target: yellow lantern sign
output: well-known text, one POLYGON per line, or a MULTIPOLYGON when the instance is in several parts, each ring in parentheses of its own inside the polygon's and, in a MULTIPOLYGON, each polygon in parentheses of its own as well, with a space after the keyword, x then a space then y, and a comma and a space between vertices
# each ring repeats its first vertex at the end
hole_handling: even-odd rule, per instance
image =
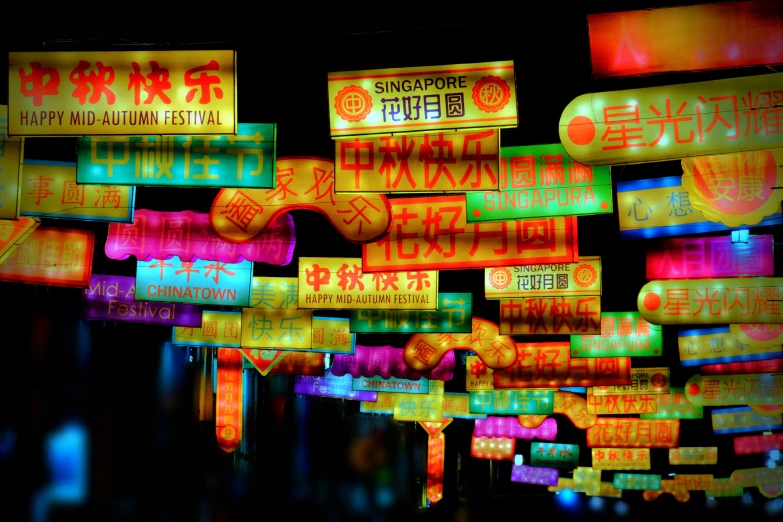
MULTIPOLYGON (((593 395, 598 396, 604 395, 663 394, 668 394, 670 390, 670 385, 669 368, 645 368, 635 369, 631 368, 631 383, 623 385, 601 386, 593 386, 591 391, 593 395)), ((652 412, 638 412, 641 413, 654 413, 652 412)))
POLYGON ((8 107, 0 104, 0 152, 0 200, 0 220, 8 219, 15 220, 19 219, 20 206, 22 166, 24 143, 24 138, 8 138, 8 107))
POLYGON ((696 375, 688 379, 684 388, 687 400, 695 405, 700 406, 747 405, 754 404, 775 404, 783 402, 783 374, 744 374, 730 375, 696 375))
POLYGON ((679 324, 783 323, 783 301, 780 290, 783 285, 783 278, 762 277, 764 278, 721 278, 705 280, 669 280, 651 281, 644 285, 638 294, 637 305, 640 314, 651 323, 660 325, 679 324))
POLYGON ((591 448, 593 469, 608 470, 650 470, 650 448, 591 448))
MULTIPOLYGON (((470 412, 470 393, 443 393, 443 398, 442 405, 444 418, 480 419, 487 419, 487 414, 474 413, 470 412)), ((430 386, 432 389, 432 384, 437 381, 430 381, 430 386)))
POLYGON ((774 348, 778 351, 783 350, 783 325, 779 324, 729 324, 730 332, 736 336, 739 342, 758 349, 767 349, 774 348))
MULTIPOLYGON (((598 418, 596 414, 589 413, 587 402, 584 397, 571 392, 561 391, 556 391, 554 394, 553 413, 558 414, 562 414, 569 418, 576 428, 585 430, 596 424, 598 418)), ((524 425, 523 416, 519 416, 519 421, 524 425)), ((534 426, 525 426, 529 428, 534 426)))
POLYGON ((466 370, 466 391, 477 390, 494 390, 493 370, 483 363, 480 358, 474 355, 467 355, 465 364, 466 370))
POLYGON ((393 411, 393 418, 398 421, 429 422, 441 422, 443 417, 442 412, 443 395, 421 394, 395 393, 393 411))
POLYGON ((591 296, 527 297, 515 299, 500 299, 500 333, 511 335, 595 335, 601 333, 601 298, 597 295, 591 296))
POLYGON ((377 392, 377 398, 375 402, 369 401, 361 401, 360 406, 360 412, 365 413, 386 414, 391 416, 394 412, 394 400, 396 393, 394 392, 377 392))
POLYGON ((174 326, 173 331, 172 344, 178 345, 197 346, 228 347, 240 348, 241 344, 241 330, 242 320, 241 313, 212 311, 204 310, 202 314, 202 328, 174 326))
POLYGON ((587 165, 618 165, 670 160, 689 157, 783 147, 783 139, 776 125, 783 86, 783 73, 777 73, 702 82, 580 95, 567 105, 560 118, 560 139, 567 152, 574 160, 587 165))
POLYGON ((250 308, 273 309, 296 309, 298 298, 298 278, 292 277, 253 277, 251 287, 250 308))
POLYGON ((669 465, 716 465, 718 461, 718 447, 680 447, 669 449, 669 465))
POLYGON ((600 257, 580 257, 578 261, 573 263, 558 263, 485 268, 484 286, 486 299, 506 299, 533 296, 574 296, 578 295, 595 296, 600 296, 602 276, 600 257))
POLYGON ((573 471, 574 491, 579 492, 583 492, 590 496, 599 496, 601 489, 601 470, 595 469, 588 467, 577 467, 577 469, 573 471))
POLYGON ((587 445, 592 448, 597 447, 648 448, 659 447, 666 448, 677 447, 679 438, 679 420, 645 420, 629 418, 619 418, 599 417, 595 425, 587 429, 587 445))
POLYGON ((606 415, 645 414, 656 413, 658 408, 658 396, 652 393, 636 394, 608 394, 598 395, 593 391, 599 387, 589 387, 587 393, 587 410, 589 414, 606 415))
POLYGON ((241 344, 243 348, 268 349, 280 349, 288 351, 312 348, 312 311, 297 309, 274 309, 242 308, 241 344))

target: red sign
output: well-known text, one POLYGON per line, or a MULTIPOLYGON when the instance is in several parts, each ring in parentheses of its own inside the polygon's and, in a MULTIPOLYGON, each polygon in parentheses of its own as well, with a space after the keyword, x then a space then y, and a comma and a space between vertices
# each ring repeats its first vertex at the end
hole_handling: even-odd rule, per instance
POLYGON ((239 350, 228 348, 219 348, 217 356, 217 385, 216 402, 217 406, 216 417, 216 430, 218 446, 223 450, 229 453, 239 448, 241 444, 242 420, 242 376, 243 359, 239 350))
POLYGON ((646 10, 593 14, 588 14, 588 22, 592 70, 594 78, 617 77, 684 71, 719 69, 783 63, 783 46, 779 44, 783 36, 783 0, 760 0, 756 1, 729 2, 646 10))
POLYGON ((262 376, 266 376, 281 359, 282 359, 285 352, 278 350, 252 349, 243 348, 240 350, 244 358, 245 356, 261 374, 262 376))
POLYGON ((325 353, 311 353, 300 351, 283 351, 282 358, 272 368, 270 373, 275 374, 294 375, 317 376, 323 376, 325 373, 325 353))
POLYGON ((734 442, 735 454, 742 454, 765 453, 770 451, 783 449, 783 432, 776 434, 735 437, 734 442))
POLYGON ((86 230, 38 227, 0 266, 0 281, 6 281, 69 287, 87 288, 90 283, 94 242, 94 232, 86 230))
POLYGON ((783 372, 783 358, 777 359, 726 363, 720 364, 704 365, 700 366, 699 371, 701 375, 735 374, 775 373, 783 372))
POLYGON ((674 448, 678 447, 679 431, 679 420, 668 419, 662 420, 646 420, 627 418, 617 418, 599 417, 595 425, 587 429, 587 447, 659 447, 674 448))
POLYGON ((746 243, 732 243, 731 237, 711 237, 673 238, 657 242, 647 251, 646 262, 646 276, 648 280, 667 279, 683 279, 752 276, 774 276, 773 235, 751 235, 746 243))

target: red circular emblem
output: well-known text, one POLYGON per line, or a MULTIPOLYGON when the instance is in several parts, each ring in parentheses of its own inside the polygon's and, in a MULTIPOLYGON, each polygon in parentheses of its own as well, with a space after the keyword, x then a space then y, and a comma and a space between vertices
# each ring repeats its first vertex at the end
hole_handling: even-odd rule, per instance
POLYGON ((507 288, 511 282, 512 276, 510 272, 507 268, 502 267, 498 267, 492 269, 489 274, 488 278, 489 282, 494 288, 499 290, 507 288))
POLYGON ((676 462, 681 460, 681 455, 680 451, 676 450, 675 450, 671 452, 671 457, 670 457, 672 461, 676 462))
POLYGON ((372 107, 372 98, 369 92, 358 86, 353 85, 341 89, 336 96, 334 106, 338 115, 344 120, 350 122, 358 122, 363 120, 370 114, 372 107))
POLYGON ((493 113, 502 110, 508 103, 511 96, 511 92, 507 83, 502 79, 498 77, 489 75, 484 77, 477 81, 472 90, 472 97, 477 108, 485 112, 493 113))
POLYGON ((667 378, 664 374, 660 373, 654 373, 651 378, 650 381, 653 387, 657 389, 665 387, 667 383, 667 378))
POLYGON ((233 427, 229 426, 225 426, 221 431, 221 437, 225 440, 229 441, 234 439, 236 436, 236 432, 233 427))
POLYGON ((574 270, 573 277, 577 284, 582 287, 588 287, 592 285, 596 282, 598 276, 595 268, 589 265, 580 265, 574 270))

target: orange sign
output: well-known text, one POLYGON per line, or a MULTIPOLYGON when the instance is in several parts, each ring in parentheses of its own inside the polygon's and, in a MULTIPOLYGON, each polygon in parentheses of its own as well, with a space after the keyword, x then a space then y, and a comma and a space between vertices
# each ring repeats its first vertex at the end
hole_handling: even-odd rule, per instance
POLYGON ((576 217, 559 217, 467 224, 465 195, 428 197, 396 198, 389 201, 393 218, 390 233, 379 241, 362 245, 364 271, 371 272, 387 270, 418 270, 472 268, 542 263, 570 263, 578 260, 576 217))
MULTIPOLYGON (((445 435, 439 431, 436 433, 430 433, 428 440, 427 486, 427 498, 431 503, 435 503, 442 499, 444 470, 445 442, 445 435)), ((446 424, 448 424, 452 419, 447 419, 446 424)), ((420 422, 421 426, 426 423, 420 422)))
MULTIPOLYGON (((554 394, 553 413, 566 415, 578 429, 586 429, 594 425, 597 421, 597 415, 589 413, 586 399, 580 395, 571 392, 557 391, 554 394)), ((522 421, 522 415, 519 422, 525 425, 522 421)), ((534 426, 525 426, 529 428, 534 426)), ((531 423, 532 419, 527 422, 531 423)))
POLYGON ((91 275, 94 240, 94 232, 86 230, 38 227, 30 235, 0 266, 0 281, 6 281, 58 286, 88 288, 91 275))
POLYGON ((686 489, 676 484, 674 480, 661 480, 661 489, 657 491, 649 490, 645 490, 643 493, 644 500, 649 501, 653 501, 663 494, 671 494, 677 501, 682 503, 687 502, 690 498, 690 492, 686 489))
POLYGON ((587 411, 592 414, 602 415, 646 414, 657 412, 658 398, 657 394, 632 394, 610 395, 595 395, 592 388, 588 388, 587 395, 587 411))
POLYGON ((425 430, 430 436, 434 436, 442 432, 444 428, 448 426, 454 419, 452 418, 444 418, 439 422, 420 421, 419 423, 425 430))
POLYGON ((675 486, 690 491, 695 491, 708 490, 713 488, 713 474, 676 474, 674 478, 675 486))
POLYGON ((632 449, 624 448, 592 448, 592 465, 593 469, 609 470, 650 470, 650 448, 636 448, 632 449))
POLYGON ((679 420, 646 420, 627 418, 617 418, 599 417, 595 425, 587 429, 587 445, 592 448, 599 447, 628 447, 649 448, 653 447, 672 448, 678 446, 679 434, 679 420))
POLYGON ((273 368, 282 359, 285 352, 280 350, 265 350, 242 348, 240 350, 243 356, 260 372, 262 376, 266 376, 273 368))
POLYGON ((223 450, 229 453, 239 448, 241 444, 242 425, 243 359, 239 350, 228 348, 218 348, 217 364, 216 419, 216 429, 218 446, 223 450))
POLYGON ((222 188, 214 199, 210 210, 209 221, 218 237, 230 242, 248 242, 259 236, 281 214, 294 210, 312 210, 323 214, 343 237, 349 241, 359 243, 375 241, 385 235, 391 222, 389 203, 385 195, 366 193, 338 194, 334 193, 334 162, 326 159, 307 157, 276 158, 276 183, 273 189, 222 188))
POLYGON ((40 220, 36 218, 23 217, 17 220, 0 220, 0 265, 29 237, 40 224, 40 220))
POLYGON ((630 383, 630 357, 599 358, 570 358, 570 341, 560 341, 562 342, 516 343, 517 353, 516 363, 502 370, 496 370, 493 375, 495 388, 548 388, 618 384, 630 383))
POLYGON ((500 330, 502 334, 517 335, 542 335, 571 334, 578 335, 601 334, 601 296, 591 296, 532 297, 509 299, 500 299, 500 330))
POLYGON ((272 367, 270 373, 274 374, 293 375, 316 376, 323 376, 325 373, 325 353, 315 353, 307 351, 283 351, 283 354, 279 361, 272 367))

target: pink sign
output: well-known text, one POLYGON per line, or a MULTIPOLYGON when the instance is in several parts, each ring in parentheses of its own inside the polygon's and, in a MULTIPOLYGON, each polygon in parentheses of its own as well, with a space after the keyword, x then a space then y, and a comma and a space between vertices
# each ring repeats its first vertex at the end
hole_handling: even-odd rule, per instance
POLYGON ((738 437, 734 438, 734 445, 735 453, 739 455, 742 454, 765 453, 770 451, 783 449, 783 433, 777 433, 779 434, 746 436, 738 437))
POLYGON ((751 276, 774 276, 773 235, 750 235, 746 243, 732 243, 731 237, 711 237, 673 238, 658 242, 648 250, 646 260, 646 276, 648 280, 708 278, 751 276))
POLYGON ((413 380, 419 380, 422 376, 428 379, 445 381, 452 380, 455 363, 455 357, 453 351, 448 352, 434 369, 424 372, 415 371, 406 365, 403 359, 403 349, 390 346, 370 347, 357 345, 355 355, 348 355, 338 354, 334 355, 331 371, 335 376, 341 376, 350 373, 354 378, 380 376, 385 379, 394 378, 413 380))
POLYGON ((557 423, 555 419, 549 418, 545 419, 542 424, 535 428, 527 428, 521 425, 517 417, 488 416, 486 419, 476 419, 473 435, 475 437, 488 437, 495 438, 499 437, 508 438, 517 438, 530 440, 534 438, 551 441, 555 440, 557 433, 557 423))
POLYGON ((165 212, 137 209, 133 224, 110 223, 104 254, 111 259, 122 260, 134 255, 139 261, 162 260, 177 256, 184 262, 193 262, 197 260, 236 263, 245 260, 283 266, 291 262, 296 241, 295 236, 293 218, 288 215, 279 216, 261 235, 246 243, 233 243, 225 241, 216 235, 209 224, 209 215, 189 211, 165 212))
POLYGON ((721 364, 703 365, 699 367, 699 373, 703 375, 732 374, 776 373, 783 372, 783 359, 778 359, 725 363, 721 364))

